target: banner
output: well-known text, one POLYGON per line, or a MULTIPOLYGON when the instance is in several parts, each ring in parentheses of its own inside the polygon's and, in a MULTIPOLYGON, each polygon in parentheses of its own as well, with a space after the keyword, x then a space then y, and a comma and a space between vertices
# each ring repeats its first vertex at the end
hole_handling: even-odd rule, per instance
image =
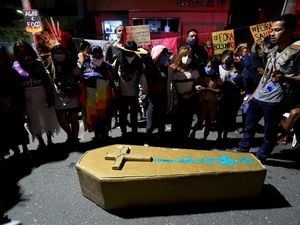
POLYGON ((126 41, 132 40, 136 42, 138 46, 144 45, 148 45, 151 44, 150 37, 149 25, 140 25, 138 26, 126 26, 126 41))
POLYGON ((83 39, 86 41, 90 43, 92 45, 90 46, 96 45, 101 47, 103 51, 103 54, 105 57, 107 49, 112 42, 104 40, 99 40, 87 39, 83 39))
POLYGON ((153 47, 157 45, 161 45, 165 46, 168 50, 172 51, 174 55, 177 55, 178 51, 178 43, 179 37, 173 37, 171 38, 155 39, 151 40, 151 47, 153 47))
POLYGON ((234 51, 235 47, 234 31, 232 28, 231 30, 227 30, 215 32, 212 33, 213 46, 214 54, 217 55, 222 54, 224 50, 230 50, 234 51))
POLYGON ((250 30, 254 39, 254 41, 257 41, 262 39, 270 35, 272 31, 271 29, 272 27, 272 23, 274 22, 265 22, 267 23, 263 23, 255 25, 250 26, 250 30))
POLYGON ((42 25, 41 18, 40 18, 38 10, 32 9, 28 10, 23 10, 24 14, 24 19, 27 33, 28 32, 34 33, 41 32, 43 30, 42 25))

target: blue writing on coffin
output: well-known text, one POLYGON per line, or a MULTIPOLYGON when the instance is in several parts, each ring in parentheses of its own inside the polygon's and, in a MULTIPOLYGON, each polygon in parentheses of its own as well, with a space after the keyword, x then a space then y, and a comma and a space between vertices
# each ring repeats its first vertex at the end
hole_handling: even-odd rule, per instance
POLYGON ((246 157, 233 160, 231 156, 219 156, 221 157, 209 158, 204 158, 198 159, 192 158, 190 157, 186 158, 168 159, 155 158, 154 157, 153 162, 162 163, 178 163, 191 164, 200 163, 210 165, 217 166, 221 165, 226 166, 236 167, 238 165, 236 164, 252 165, 256 165, 256 162, 251 159, 246 157))

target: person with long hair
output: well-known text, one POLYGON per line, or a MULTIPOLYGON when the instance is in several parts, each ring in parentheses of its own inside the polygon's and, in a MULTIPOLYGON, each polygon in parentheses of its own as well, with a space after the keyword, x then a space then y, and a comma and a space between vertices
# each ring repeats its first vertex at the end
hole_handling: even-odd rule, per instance
POLYGON ((180 50, 176 58, 174 65, 171 66, 169 70, 169 76, 168 80, 170 92, 169 93, 169 110, 173 113, 172 132, 174 135, 174 139, 180 142, 181 144, 187 141, 189 134, 192 122, 195 105, 196 101, 195 100, 196 89, 201 88, 197 84, 200 76, 198 71, 193 67, 192 58, 192 48, 188 46, 183 46, 180 50))
POLYGON ((25 91, 25 112, 27 119, 27 125, 33 139, 37 138, 39 142, 39 148, 44 148, 45 144, 42 135, 46 133, 48 141, 48 145, 52 143, 51 136, 56 132, 58 132, 60 127, 56 117, 54 106, 54 102, 53 87, 48 72, 41 61, 39 61, 36 53, 32 47, 25 41, 17 41, 14 46, 14 54, 15 60, 13 64, 13 67, 18 73, 25 91))
POLYGON ((79 107, 78 98, 80 71, 76 65, 76 61, 72 61, 69 57, 67 53, 65 48, 61 45, 55 45, 51 50, 51 56, 52 62, 51 75, 54 85, 55 103, 55 107, 57 118, 62 129, 66 132, 67 136, 67 143, 77 143, 78 141, 79 126, 78 117, 79 107))

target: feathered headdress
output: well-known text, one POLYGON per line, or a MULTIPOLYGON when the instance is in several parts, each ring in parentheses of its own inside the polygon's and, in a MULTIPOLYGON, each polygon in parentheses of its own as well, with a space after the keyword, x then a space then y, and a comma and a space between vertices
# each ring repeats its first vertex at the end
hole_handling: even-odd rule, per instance
POLYGON ((48 67, 51 63, 51 52, 52 48, 58 45, 62 45, 67 51, 69 49, 71 41, 72 41, 72 36, 68 33, 62 30, 58 21, 54 22, 54 21, 51 16, 50 21, 46 21, 46 29, 41 32, 38 36, 38 51, 40 56, 42 57, 48 67))

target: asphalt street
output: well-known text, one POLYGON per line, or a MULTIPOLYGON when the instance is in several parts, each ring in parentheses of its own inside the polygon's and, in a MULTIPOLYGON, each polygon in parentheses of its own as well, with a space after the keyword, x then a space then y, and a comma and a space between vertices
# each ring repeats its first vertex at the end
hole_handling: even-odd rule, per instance
MULTIPOLYGON (((24 225, 56 225, 131 224, 193 224, 222 225, 226 224, 247 225, 264 225, 269 224, 300 225, 300 175, 299 171, 300 165, 300 153, 292 150, 290 145, 276 146, 272 156, 267 162, 267 175, 261 195, 255 198, 221 202, 202 203, 191 205, 178 205, 155 207, 144 207, 108 212, 104 210, 83 196, 81 192, 77 175, 75 165, 85 151, 108 144, 123 143, 143 145, 145 137, 145 128, 139 128, 139 137, 130 139, 122 139, 119 127, 115 129, 110 134, 112 138, 106 143, 94 143, 92 133, 83 132, 83 126, 81 121, 80 132, 81 143, 77 146, 71 146, 64 143, 66 139, 65 132, 61 132, 53 138, 55 144, 45 150, 37 151, 37 145, 36 141, 29 143, 29 154, 23 154, 18 157, 10 157, 0 164, 1 174, 1 196, 4 200, 4 206, 7 216, 11 219, 21 220, 24 225)), ((207 142, 202 142, 203 131, 197 131, 195 140, 190 143, 190 147, 196 149, 220 150, 222 151, 236 148, 238 142, 242 135, 233 132, 229 133, 230 143, 216 146, 216 132, 211 133, 207 142)), ((160 140, 153 139, 153 145, 164 146, 171 144, 171 137, 160 140)), ((257 150, 262 137, 262 128, 256 138, 256 142, 253 151, 257 150)), ((170 131, 169 125, 166 131, 170 131)))

